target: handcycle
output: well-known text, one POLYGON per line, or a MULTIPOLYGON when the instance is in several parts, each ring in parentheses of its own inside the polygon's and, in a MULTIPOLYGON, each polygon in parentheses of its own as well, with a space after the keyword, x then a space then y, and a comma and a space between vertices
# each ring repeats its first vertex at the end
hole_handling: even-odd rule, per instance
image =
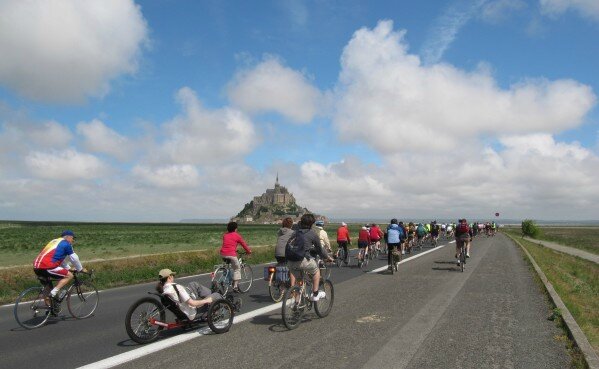
POLYGON ((234 314, 241 308, 241 301, 230 296, 214 301, 207 307, 200 307, 196 318, 191 320, 181 311, 175 302, 168 297, 155 292, 148 292, 149 296, 141 298, 133 303, 126 313, 125 326, 128 336, 135 342, 142 344, 151 343, 157 339, 161 331, 179 328, 184 330, 195 328, 206 322, 212 332, 219 334, 227 332, 233 323, 234 314), (175 321, 167 321, 166 316, 167 309, 175 315, 175 321))
POLYGON ((40 327, 46 323, 49 318, 58 316, 62 310, 62 301, 66 300, 68 310, 72 317, 78 319, 83 319, 92 315, 95 311, 99 302, 99 294, 97 289, 91 281, 94 276, 94 270, 87 272, 79 271, 72 271, 74 277, 71 283, 63 289, 56 300, 49 295, 53 287, 52 282, 53 278, 37 276, 43 286, 34 286, 23 291, 16 300, 14 308, 14 315, 17 322, 20 326, 26 329, 32 329, 40 327), (89 279, 81 279, 80 274, 89 275, 89 279))
MULTIPOLYGON (((219 264, 214 266, 214 270, 211 274, 212 285, 217 287, 218 292, 223 296, 227 295, 230 287, 232 287, 233 277, 233 271, 230 260, 223 258, 224 264, 219 264)), ((245 253, 237 251, 238 259, 241 267, 240 268, 241 278, 238 282, 238 289, 243 293, 249 291, 253 282, 253 272, 251 266, 242 261, 242 257, 245 253)))
POLYGON ((288 289, 284 294, 282 306, 282 316, 285 327, 291 330, 296 328, 301 322, 303 315, 314 307, 315 313, 321 318, 326 317, 330 312, 332 308, 334 300, 334 289, 331 280, 321 278, 319 286, 319 291, 325 291, 326 297, 314 302, 310 300, 310 294, 312 294, 312 283, 311 278, 302 271, 301 277, 296 280, 297 284, 288 289))

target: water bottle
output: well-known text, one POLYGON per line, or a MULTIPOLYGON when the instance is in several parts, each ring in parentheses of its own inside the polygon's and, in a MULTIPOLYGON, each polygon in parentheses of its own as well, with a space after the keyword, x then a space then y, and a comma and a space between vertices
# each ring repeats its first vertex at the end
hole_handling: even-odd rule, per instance
POLYGON ((66 295, 68 290, 64 289, 59 292, 59 300, 62 301, 66 295))

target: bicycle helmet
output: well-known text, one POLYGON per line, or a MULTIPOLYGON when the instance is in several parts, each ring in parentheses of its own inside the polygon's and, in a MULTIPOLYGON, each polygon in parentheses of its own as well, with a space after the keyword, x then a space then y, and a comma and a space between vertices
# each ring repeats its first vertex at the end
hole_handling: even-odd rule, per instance
POLYGON ((317 220, 315 223, 316 227, 317 226, 323 227, 324 225, 324 221, 322 220, 317 220))
POLYGON ((398 220, 396 218, 392 218, 390 223, 393 224, 398 224, 398 220))

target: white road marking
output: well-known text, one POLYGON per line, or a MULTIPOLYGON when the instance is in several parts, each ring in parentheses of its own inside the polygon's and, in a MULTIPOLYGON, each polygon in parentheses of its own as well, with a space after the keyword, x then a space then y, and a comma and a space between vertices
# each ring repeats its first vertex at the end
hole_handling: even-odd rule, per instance
MULTIPOLYGON (((437 250, 441 249, 449 244, 444 245, 436 246, 436 247, 427 251, 423 252, 409 258, 404 259, 398 264, 402 264, 411 260, 413 260, 424 255, 437 250)), ((370 273, 377 273, 385 270, 389 267, 386 264, 385 266, 375 269, 369 272, 370 273)), ((454 241, 450 241, 449 243, 455 243, 455 239, 454 241)))

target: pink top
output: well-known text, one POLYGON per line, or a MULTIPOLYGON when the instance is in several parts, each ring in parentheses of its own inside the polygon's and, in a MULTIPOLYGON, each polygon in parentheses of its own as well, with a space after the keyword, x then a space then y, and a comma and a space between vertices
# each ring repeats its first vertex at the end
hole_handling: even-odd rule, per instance
POLYGON ((220 256, 237 256, 236 251, 238 243, 245 249, 247 253, 251 253, 251 250, 243 239, 241 235, 235 231, 223 234, 223 239, 222 246, 220 250, 220 256))

